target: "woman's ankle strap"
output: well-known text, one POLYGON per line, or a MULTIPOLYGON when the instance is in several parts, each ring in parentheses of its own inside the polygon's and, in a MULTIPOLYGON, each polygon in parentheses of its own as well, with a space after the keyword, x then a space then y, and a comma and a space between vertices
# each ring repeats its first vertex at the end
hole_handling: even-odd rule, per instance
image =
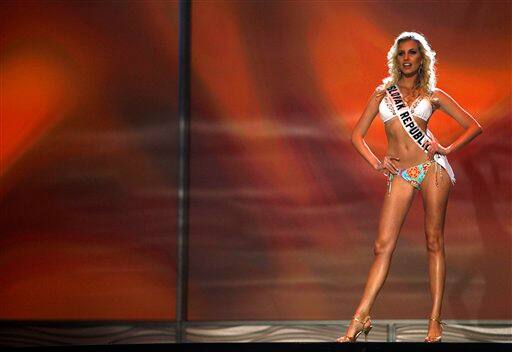
POLYGON ((358 318, 358 317, 354 315, 353 318, 355 320, 363 324, 365 324, 370 318, 369 314, 368 316, 367 316, 362 320, 358 318))
POLYGON ((439 324, 446 325, 446 323, 445 323, 438 318, 436 318, 430 317, 429 320, 432 320, 438 322, 439 324))

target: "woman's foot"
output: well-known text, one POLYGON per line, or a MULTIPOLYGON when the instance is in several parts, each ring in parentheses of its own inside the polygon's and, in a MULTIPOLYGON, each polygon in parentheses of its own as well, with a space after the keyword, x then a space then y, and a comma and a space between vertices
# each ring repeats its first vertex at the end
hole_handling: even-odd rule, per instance
POLYGON ((355 315, 350 322, 345 335, 338 338, 335 342, 355 342, 360 334, 363 333, 365 334, 365 340, 366 342, 367 334, 371 331, 372 326, 369 314, 364 319, 355 315))
POLYGON ((445 323, 440 320, 436 318, 430 318, 429 320, 429 324, 427 336, 426 336, 424 341, 427 342, 441 342, 442 330, 442 325, 446 325, 445 323))

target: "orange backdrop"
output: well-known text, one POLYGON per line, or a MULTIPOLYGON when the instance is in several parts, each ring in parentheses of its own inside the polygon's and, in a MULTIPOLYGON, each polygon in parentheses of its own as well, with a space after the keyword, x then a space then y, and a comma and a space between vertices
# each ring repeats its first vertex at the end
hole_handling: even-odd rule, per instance
MULTIPOLYGON (((373 89, 386 74, 385 56, 395 36, 403 30, 422 31, 438 54, 439 87, 451 95, 482 124, 485 133, 449 158, 458 179, 450 197, 445 232, 447 277, 443 314, 445 319, 512 319, 511 230, 511 84, 510 4, 473 2, 370 3, 318 1, 194 1, 192 9, 192 83, 189 319, 193 320, 256 319, 347 319, 357 305, 373 255, 373 243, 386 180, 371 169, 350 144, 349 136, 373 89)), ((177 3, 157 1, 80 3, 2 2, 0 15, 1 87, 0 268, 0 319, 129 319, 174 320, 175 272, 177 133, 177 3)), ((373 315, 382 319, 424 318, 430 310, 422 205, 418 195, 405 223, 386 283, 376 302, 373 315)), ((446 146, 463 130, 448 116, 436 111, 429 127, 446 146)), ((376 117, 366 139, 377 155, 382 156, 386 147, 383 125, 376 117)))

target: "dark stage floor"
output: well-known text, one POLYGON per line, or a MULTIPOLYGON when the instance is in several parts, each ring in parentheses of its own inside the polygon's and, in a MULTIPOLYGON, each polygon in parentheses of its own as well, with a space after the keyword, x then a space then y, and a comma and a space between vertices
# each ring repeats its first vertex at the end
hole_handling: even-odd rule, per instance
POLYGON ((145 351, 152 351, 217 352, 286 352, 290 351, 297 352, 328 352, 335 351, 388 352, 407 351, 411 352, 422 351, 447 351, 470 352, 491 352, 512 351, 512 344, 496 343, 438 343, 434 344, 418 343, 369 343, 359 342, 354 344, 322 343, 200 343, 164 344, 101 345, 62 346, 54 347, 47 346, 38 348, 36 347, 20 348, 24 351, 40 351, 44 350, 61 351, 145 351))

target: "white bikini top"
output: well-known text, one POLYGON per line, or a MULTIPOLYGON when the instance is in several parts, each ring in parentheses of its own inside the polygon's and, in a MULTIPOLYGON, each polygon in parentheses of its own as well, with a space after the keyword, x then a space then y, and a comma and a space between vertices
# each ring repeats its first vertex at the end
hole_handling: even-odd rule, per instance
MULTIPOLYGON (((423 96, 422 98, 418 97, 410 106, 410 110, 413 115, 420 118, 425 121, 428 121, 433 112, 432 104, 428 98, 423 96)), ((393 107, 392 103, 387 95, 381 101, 379 106, 379 110, 381 118, 384 123, 396 116, 393 107)))

